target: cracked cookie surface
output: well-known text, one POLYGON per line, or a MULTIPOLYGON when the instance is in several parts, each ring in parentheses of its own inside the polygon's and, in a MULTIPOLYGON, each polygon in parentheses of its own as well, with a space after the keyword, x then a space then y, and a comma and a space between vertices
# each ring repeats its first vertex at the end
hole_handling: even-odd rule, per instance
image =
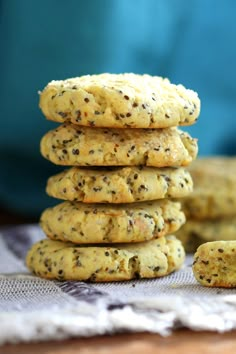
POLYGON ((46 190, 48 195, 52 196, 59 199, 74 201, 81 201, 85 203, 131 203, 139 201, 144 201, 167 198, 179 198, 187 196, 192 190, 193 186, 190 174, 183 168, 159 168, 143 167, 137 167, 103 168, 85 168, 73 167, 49 178, 46 190))
POLYGON ((47 118, 54 121, 63 123, 68 122, 75 124, 86 126, 102 127, 125 128, 163 128, 181 125, 192 125, 197 119, 200 112, 200 101, 197 94, 194 91, 186 89, 183 85, 172 85, 168 79, 146 75, 139 75, 128 73, 126 74, 112 74, 88 75, 76 78, 73 78, 62 81, 53 81, 48 84, 40 94, 40 106, 42 111, 47 118))
POLYGON ((180 204, 166 199, 153 202, 149 202, 126 204, 88 204, 77 202, 71 202, 67 201, 45 210, 41 215, 40 224, 43 230, 48 237, 55 240, 67 241, 71 241, 75 243, 102 243, 133 242, 140 242, 163 236, 174 232, 180 228, 185 222, 185 217, 180 204))
POLYGON ((44 157, 54 163, 59 165, 72 166, 132 166, 143 165, 157 167, 185 166, 192 162, 196 157, 198 150, 197 141, 187 133, 175 128, 157 129, 111 129, 82 127, 70 124, 65 124, 45 134, 41 141, 41 152, 44 157))
POLYGON ((167 236, 156 240, 135 244, 97 245, 85 245, 81 246, 70 243, 67 243, 45 239, 33 245, 27 255, 26 262, 29 269, 35 274, 43 278, 63 280, 76 280, 96 282, 117 281, 128 280, 138 278, 157 278, 168 274, 180 268, 184 261, 185 255, 184 250, 180 242, 173 236, 167 236))

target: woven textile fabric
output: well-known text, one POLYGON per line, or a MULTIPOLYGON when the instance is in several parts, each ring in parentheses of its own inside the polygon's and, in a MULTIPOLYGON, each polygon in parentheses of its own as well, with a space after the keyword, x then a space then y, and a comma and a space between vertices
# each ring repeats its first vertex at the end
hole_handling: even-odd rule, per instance
POLYGON ((0 344, 8 342, 13 343, 27 341, 58 339, 73 337, 82 337, 126 331, 133 332, 147 331, 164 335, 169 335, 176 328, 185 327, 195 330, 212 330, 220 332, 228 331, 236 328, 236 289, 204 288, 195 281, 191 269, 192 259, 191 255, 188 256, 182 269, 166 277, 150 280, 138 280, 115 283, 106 283, 92 284, 81 282, 61 282, 44 280, 31 275, 25 266, 24 259, 27 251, 31 244, 45 237, 37 225, 11 227, 2 229, 0 235, 0 344))

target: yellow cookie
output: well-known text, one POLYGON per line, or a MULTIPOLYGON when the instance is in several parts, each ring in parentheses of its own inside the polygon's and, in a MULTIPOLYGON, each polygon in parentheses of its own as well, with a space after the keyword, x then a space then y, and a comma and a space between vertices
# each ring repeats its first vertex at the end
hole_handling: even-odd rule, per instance
POLYGON ((197 141, 184 132, 175 128, 159 129, 111 129, 82 127, 70 124, 64 124, 44 135, 41 141, 41 154, 52 162, 59 165, 74 166, 128 166, 143 165, 157 167, 184 166, 189 164, 196 157, 198 149, 197 141))
POLYGON ((64 241, 71 241, 75 243, 100 243, 139 242, 153 239, 178 230, 185 221, 185 217, 180 208, 180 203, 174 202, 165 199, 160 201, 129 204, 86 204, 78 202, 64 202, 52 208, 46 209, 42 214, 40 222, 42 228, 48 237, 52 239, 64 241))
POLYGON ((226 216, 232 216, 236 215, 236 158, 222 157, 213 157, 209 158, 200 158, 193 162, 188 168, 188 169, 192 176, 194 184, 194 192, 182 200, 183 207, 187 217, 197 219, 207 219, 220 218, 226 216))
POLYGON ((41 277, 50 279, 69 280, 100 282, 127 280, 137 278, 157 278, 168 274, 180 268, 184 261, 185 255, 184 250, 180 242, 173 236, 167 236, 157 240, 136 244, 126 244, 87 246, 83 246, 45 239, 32 246, 27 255, 26 262, 29 269, 37 275, 41 277))
POLYGON ((60 199, 74 201, 81 201, 85 203, 131 203, 139 201, 144 201, 167 198, 179 198, 188 195, 192 190, 193 184, 189 172, 182 168, 163 168, 137 167, 106 168, 84 168, 74 167, 49 178, 46 190, 49 195, 60 199))
POLYGON ((198 282, 205 286, 212 287, 225 287, 227 288, 236 287, 236 241, 216 241, 204 243, 200 246, 194 256, 193 271, 194 275, 198 282))
POLYGON ((45 116, 49 119, 54 121, 63 123, 68 122, 75 124, 86 126, 120 128, 163 128, 181 125, 191 125, 196 121, 200 112, 200 101, 197 94, 194 91, 186 89, 184 86, 171 84, 168 79, 146 75, 129 74, 111 74, 89 75, 62 81, 52 81, 45 88, 40 95, 40 106, 45 116))
POLYGON ((236 216, 222 219, 206 220, 198 220, 188 219, 187 221, 176 234, 177 238, 181 240, 187 252, 195 252, 198 246, 205 242, 209 241, 230 240, 236 240, 236 216))

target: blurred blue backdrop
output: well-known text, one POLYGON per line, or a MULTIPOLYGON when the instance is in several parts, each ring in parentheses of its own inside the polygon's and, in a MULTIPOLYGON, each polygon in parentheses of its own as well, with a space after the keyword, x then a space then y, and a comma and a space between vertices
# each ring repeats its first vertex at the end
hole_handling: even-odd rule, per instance
POLYGON ((235 118, 236 102, 236 20, 236 1, 232 0, 69 0, 0 0, 0 41, 1 49, 0 62, 1 80, 0 91, 1 127, 0 152, 1 162, 0 185, 0 206, 30 215, 39 215, 42 209, 52 204, 53 200, 47 197, 44 191, 47 178, 52 174, 63 169, 44 160, 39 153, 39 141, 43 134, 51 128, 55 127, 55 123, 46 121, 38 108, 38 90, 42 89, 50 80, 103 72, 125 72, 146 73, 168 77, 173 83, 181 83, 198 92, 202 102, 202 112, 197 125, 186 129, 195 137, 199 137, 200 155, 222 154, 231 155, 236 154, 236 122, 235 118))

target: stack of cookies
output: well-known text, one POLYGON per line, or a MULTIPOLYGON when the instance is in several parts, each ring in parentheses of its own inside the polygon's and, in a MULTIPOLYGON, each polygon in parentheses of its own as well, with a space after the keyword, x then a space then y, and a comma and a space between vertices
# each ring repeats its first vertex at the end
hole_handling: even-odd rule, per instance
POLYGON ((183 243, 187 252, 195 252, 198 246, 205 242, 212 241, 219 241, 236 240, 236 157, 209 157, 207 158, 198 158, 188 169, 192 176, 194 184, 194 189, 193 193, 182 200, 183 209, 187 217, 187 223, 178 231, 177 236, 183 243))
POLYGON ((46 118, 63 124, 46 134, 41 141, 41 154, 55 164, 72 167, 48 179, 47 190, 48 195, 65 201, 56 206, 45 210, 41 217, 40 224, 47 237, 32 247, 27 256, 27 264, 30 270, 39 276, 47 278, 98 281, 109 281, 126 280, 134 278, 151 278, 163 276, 179 268, 184 260, 184 250, 180 241, 173 236, 167 236, 178 230, 185 223, 185 216, 181 209, 180 203, 171 199, 186 197, 192 190, 192 182, 190 174, 182 167, 189 165, 196 157, 198 148, 196 140, 186 133, 178 129, 177 125, 191 125, 197 120, 200 109, 200 102, 196 93, 186 89, 181 85, 173 85, 166 79, 146 75, 124 74, 103 74, 70 79, 63 81, 51 81, 40 95, 40 106, 46 118))

